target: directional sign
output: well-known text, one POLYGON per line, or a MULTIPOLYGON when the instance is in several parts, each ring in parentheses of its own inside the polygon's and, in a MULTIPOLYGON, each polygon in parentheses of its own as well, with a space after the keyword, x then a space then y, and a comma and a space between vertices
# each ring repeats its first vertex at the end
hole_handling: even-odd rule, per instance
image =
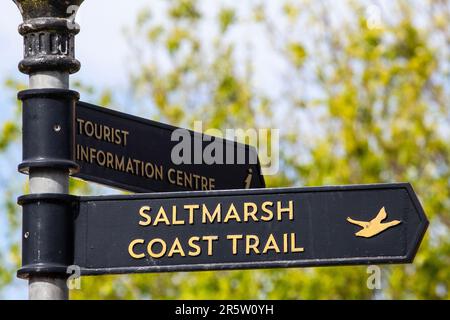
POLYGON ((356 186, 221 191, 165 193, 121 196, 81 197, 75 225, 75 265, 81 266, 81 273, 87 275, 121 273, 262 268, 383 263, 407 263, 413 260, 428 223, 417 197, 409 184, 383 184, 356 186))
POLYGON ((262 176, 256 150, 252 147, 232 141, 213 137, 103 108, 80 102, 75 106, 75 138, 73 154, 75 160, 80 166, 80 171, 73 175, 80 178, 136 192, 239 189, 264 187, 264 180, 262 176), (173 155, 178 156, 177 162, 173 162, 173 155))

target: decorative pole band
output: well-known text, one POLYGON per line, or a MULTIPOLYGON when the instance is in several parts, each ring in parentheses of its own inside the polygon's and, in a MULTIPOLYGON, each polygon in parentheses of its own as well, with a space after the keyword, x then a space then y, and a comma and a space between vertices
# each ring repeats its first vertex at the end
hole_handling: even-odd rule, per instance
POLYGON ((23 208, 23 220, 22 261, 22 267, 17 271, 18 278, 27 279, 32 275, 56 275, 67 276, 67 267, 73 264, 74 246, 73 225, 75 208, 78 202, 78 197, 64 194, 30 194, 19 197, 18 202, 23 208))
POLYGON ((40 71, 55 71, 73 73, 77 72, 80 68, 80 62, 75 59, 75 35, 80 31, 80 27, 74 20, 78 8, 84 0, 13 0, 19 8, 24 21, 19 27, 19 32, 24 38, 24 58, 19 64, 19 69, 21 72, 29 75, 40 71))
POLYGON ((18 92, 18 99, 22 100, 23 106, 22 120, 23 126, 22 133, 23 159, 18 168, 21 173, 29 173, 31 168, 58 168, 73 173, 78 171, 79 166, 73 159, 73 143, 74 129, 73 122, 75 105, 79 98, 79 93, 75 91, 63 89, 32 89, 18 92))

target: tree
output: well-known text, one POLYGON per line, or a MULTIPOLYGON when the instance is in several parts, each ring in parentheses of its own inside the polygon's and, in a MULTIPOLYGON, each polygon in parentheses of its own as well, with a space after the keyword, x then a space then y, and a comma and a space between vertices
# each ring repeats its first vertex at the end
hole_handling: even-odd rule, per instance
MULTIPOLYGON (((350 184, 408 181, 412 183, 431 221, 430 227, 413 265, 382 267, 383 291, 375 292, 365 286, 368 275, 365 267, 348 267, 209 272, 93 277, 83 279, 81 291, 73 292, 73 298, 276 298, 304 299, 371 298, 375 295, 388 298, 449 298, 450 271, 447 267, 450 261, 450 243, 448 238, 450 202, 449 84, 449 29, 450 8, 446 1, 393 1, 384 8, 371 5, 369 1, 324 2, 292 1, 241 3, 232 6, 224 1, 213 7, 207 1, 185 0, 157 1, 157 11, 142 9, 135 26, 128 31, 128 40, 136 57, 131 80, 138 102, 156 117, 175 125, 192 126, 193 120, 202 120, 205 128, 281 128, 280 173, 266 178, 268 186, 350 184)), ((12 143, 18 132, 5 126, 0 142, 12 143)), ((18 222, 10 224, 13 231, 18 222)))

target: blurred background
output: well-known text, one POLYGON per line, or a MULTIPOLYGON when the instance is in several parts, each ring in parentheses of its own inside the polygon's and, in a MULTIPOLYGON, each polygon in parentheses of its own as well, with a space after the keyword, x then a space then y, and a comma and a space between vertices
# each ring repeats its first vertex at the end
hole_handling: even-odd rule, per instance
MULTIPOLYGON (((340 0, 216 1, 198 0, 140 0, 128 1, 86 0, 76 17, 82 31, 76 38, 76 54, 83 68, 71 78, 71 87, 81 92, 82 100, 148 118, 190 128, 196 120, 202 120, 205 128, 280 128, 280 170, 276 175, 265 177, 268 187, 332 185, 406 181, 412 183, 430 220, 430 226, 413 264, 381 267, 381 289, 370 290, 367 284, 367 267, 338 267, 108 276, 82 278, 81 289, 71 291, 71 298, 78 299, 377 299, 448 299, 450 295, 450 105, 450 3, 446 0, 340 0)), ((27 282, 14 277, 20 262, 20 236, 21 216, 16 197, 27 192, 26 176, 17 173, 17 165, 21 160, 21 107, 16 100, 16 92, 26 88, 28 78, 18 72, 17 65, 22 57, 22 38, 16 31, 22 19, 13 1, 0 1, 0 81, 0 299, 27 299, 27 282)), ((75 194, 104 194, 118 191, 72 179, 71 192, 75 194)))

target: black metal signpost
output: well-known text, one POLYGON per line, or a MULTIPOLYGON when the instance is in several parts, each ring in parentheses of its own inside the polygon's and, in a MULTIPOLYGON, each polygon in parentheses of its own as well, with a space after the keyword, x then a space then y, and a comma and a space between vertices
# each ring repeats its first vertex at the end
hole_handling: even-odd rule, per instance
POLYGON ((25 19, 19 30, 24 37, 25 59, 18 65, 21 71, 30 75, 30 90, 20 92, 19 97, 23 102, 23 161, 19 166, 19 171, 30 174, 30 194, 18 198, 23 210, 22 266, 18 273, 19 277, 29 279, 31 299, 68 299, 65 283, 69 266, 78 265, 83 275, 148 272, 237 269, 411 262, 429 223, 410 184, 390 184, 334 187, 265 189, 255 149, 222 139, 215 139, 185 130, 192 162, 179 165, 173 162, 172 154, 180 140, 173 140, 173 134, 178 128, 79 102, 79 94, 68 89, 69 74, 78 71, 80 64, 74 57, 74 36, 80 30, 73 20, 76 9, 84 0, 14 0, 25 19), (185 191, 124 196, 79 197, 68 194, 68 175, 137 192, 154 191, 185 191), (213 142, 223 150, 222 163, 199 163, 194 159, 213 142))

